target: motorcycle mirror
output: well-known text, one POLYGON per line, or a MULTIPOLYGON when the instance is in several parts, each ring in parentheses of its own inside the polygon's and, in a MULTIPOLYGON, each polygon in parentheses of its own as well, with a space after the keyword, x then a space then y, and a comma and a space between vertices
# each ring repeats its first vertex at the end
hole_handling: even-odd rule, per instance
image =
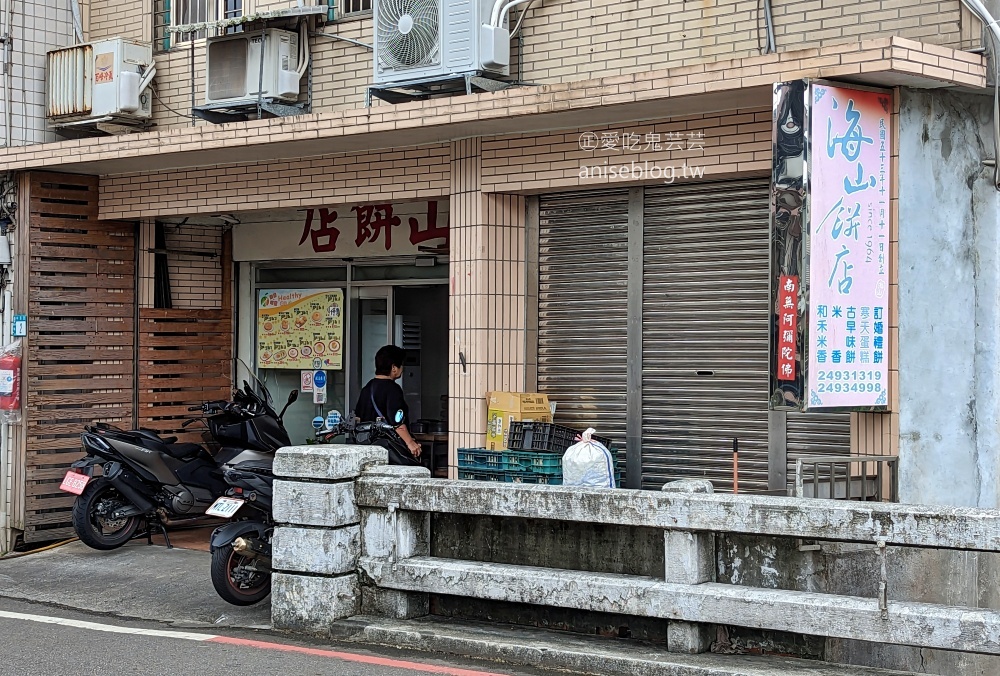
POLYGON ((290 393, 287 402, 279 414, 277 418, 279 422, 283 420, 283 416, 286 411, 291 404, 297 400, 299 391, 297 389, 293 389, 290 393))
POLYGON ((395 412, 394 421, 397 426, 403 423, 404 417, 404 413, 401 408, 395 412))

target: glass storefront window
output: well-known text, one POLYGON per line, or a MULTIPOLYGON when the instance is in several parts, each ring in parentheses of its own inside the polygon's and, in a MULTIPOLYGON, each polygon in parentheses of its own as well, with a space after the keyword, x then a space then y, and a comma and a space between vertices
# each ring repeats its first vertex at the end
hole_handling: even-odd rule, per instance
POLYGON ((299 283, 346 282, 347 278, 347 267, 293 267, 289 268, 257 268, 257 282, 261 284, 274 284, 291 285, 299 283))
POLYGON ((383 281, 426 280, 439 279, 448 275, 448 270, 446 266, 435 266, 418 267, 411 264, 407 265, 357 265, 352 267, 352 281, 362 282, 367 281, 383 281))

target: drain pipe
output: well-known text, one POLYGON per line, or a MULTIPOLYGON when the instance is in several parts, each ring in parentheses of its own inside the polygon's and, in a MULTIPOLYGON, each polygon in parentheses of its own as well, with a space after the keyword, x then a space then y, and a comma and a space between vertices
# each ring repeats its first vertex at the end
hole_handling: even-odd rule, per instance
POLYGON ((764 0, 764 13, 766 32, 766 43, 765 54, 777 53, 774 34, 773 17, 771 6, 771 0, 764 0))

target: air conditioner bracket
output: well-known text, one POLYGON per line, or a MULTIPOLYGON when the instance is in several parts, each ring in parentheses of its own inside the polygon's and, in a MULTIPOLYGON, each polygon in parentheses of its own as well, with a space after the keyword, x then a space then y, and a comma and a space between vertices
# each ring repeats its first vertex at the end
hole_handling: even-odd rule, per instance
MULTIPOLYGON (((257 102, 236 104, 226 103, 207 104, 195 107, 191 110, 194 116, 215 124, 219 124, 256 119, 257 113, 257 102)), ((260 107, 263 112, 275 117, 287 117, 301 115, 309 113, 311 107, 308 103, 291 104, 268 98, 261 101, 260 107)))
POLYGON ((471 94, 475 91, 485 91, 492 92, 501 91, 517 83, 497 79, 481 73, 465 73, 424 79, 395 84, 391 83, 380 86, 371 86, 366 89, 365 107, 370 107, 374 97, 392 104, 428 99, 434 96, 461 94, 471 94))

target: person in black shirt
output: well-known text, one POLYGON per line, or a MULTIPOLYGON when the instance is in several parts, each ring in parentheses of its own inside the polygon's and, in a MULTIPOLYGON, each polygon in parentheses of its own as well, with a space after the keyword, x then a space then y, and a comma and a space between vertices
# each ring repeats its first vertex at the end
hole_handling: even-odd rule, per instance
POLYGON ((409 421, 409 413, 402 389, 395 381, 402 376, 405 351, 394 345, 386 345, 379 349, 375 357, 375 377, 367 383, 361 391, 355 409, 355 414, 361 422, 370 422, 380 418, 393 422, 397 410, 403 410, 403 422, 396 430, 406 449, 412 457, 407 456, 402 450, 388 445, 390 464, 420 464, 417 459, 421 454, 421 445, 414 440, 408 429, 409 421))

